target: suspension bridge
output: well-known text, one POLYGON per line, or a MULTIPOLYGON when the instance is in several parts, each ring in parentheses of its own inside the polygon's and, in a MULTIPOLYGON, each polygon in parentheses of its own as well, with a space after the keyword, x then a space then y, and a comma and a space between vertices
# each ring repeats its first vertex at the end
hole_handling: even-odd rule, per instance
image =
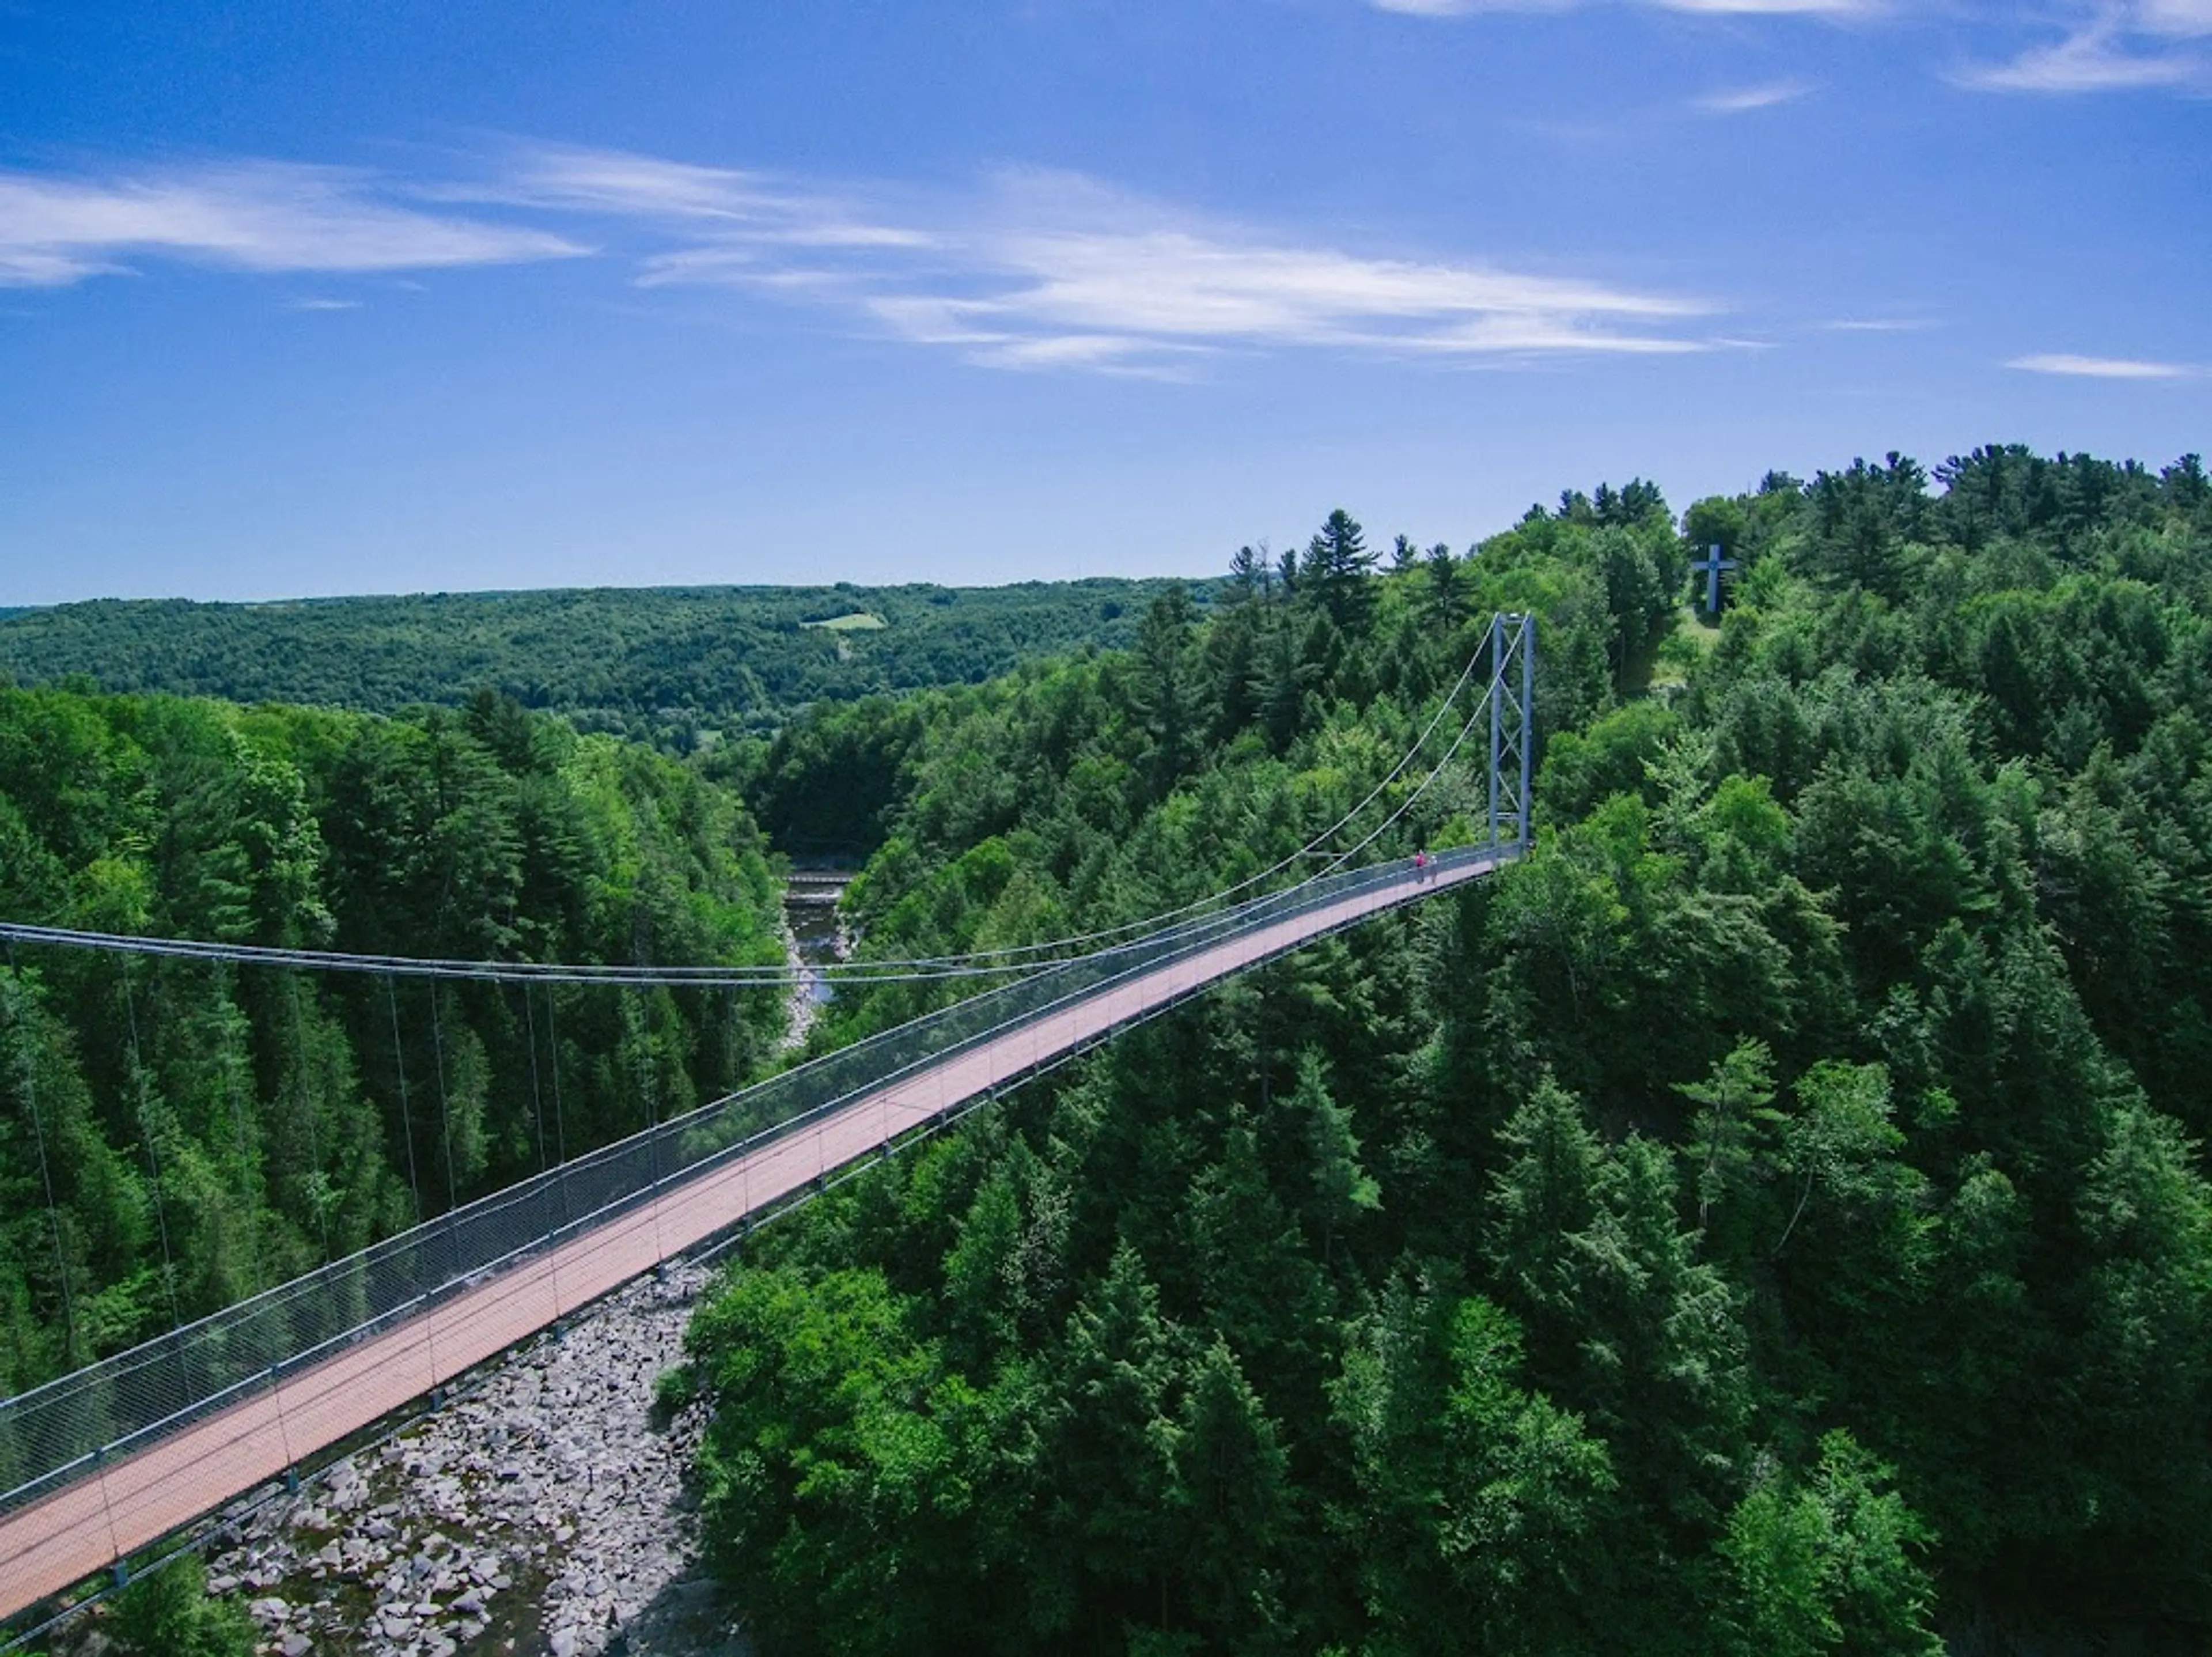
MULTIPOLYGON (((972 973, 996 976, 999 985, 561 1165, 140 1346, 0 1403, 0 1620, 19 1617, 134 1556, 311 1460, 645 1272, 720 1242, 1043 1071, 1246 969, 1367 919, 1480 879, 1528 847, 1535 639, 1532 618, 1495 617, 1484 648, 1407 758, 1352 813, 1297 854, 1206 901, 1109 931, 969 956, 855 963, 859 977, 972 973), (1402 856, 1354 867, 1483 728, 1488 716, 1487 841, 1413 861, 1402 856), (1286 888, 1247 895, 1343 828, 1406 772, 1480 664, 1488 683, 1442 760, 1360 841, 1286 888)), ((631 969, 427 961, 284 953, 287 962, 341 970, 592 982, 741 982, 734 969, 631 969)), ((277 953, 167 940, 104 938, 9 923, 0 934, 40 942, 234 959, 277 953)))

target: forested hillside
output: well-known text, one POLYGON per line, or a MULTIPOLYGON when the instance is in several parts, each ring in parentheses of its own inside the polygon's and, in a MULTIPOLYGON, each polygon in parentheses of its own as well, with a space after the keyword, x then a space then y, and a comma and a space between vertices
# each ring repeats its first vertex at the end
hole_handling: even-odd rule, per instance
MULTIPOLYGON (((2198 1141, 2212 1126, 2212 488, 2193 459, 2164 471, 1994 448, 1923 472, 1898 456, 1671 513, 1649 484, 1569 496, 1461 556, 1406 545, 1385 573, 1346 516, 1279 565, 1243 553, 1210 623, 1166 594, 1127 654, 1039 665, 982 689, 820 712, 781 739, 756 786, 783 813, 872 819, 883 843, 849 902, 875 953, 993 946, 1161 910, 1273 862, 1358 800, 1406 748, 1498 607, 1542 618, 1540 844, 1500 877, 1250 973, 767 1231, 694 1325, 688 1376, 714 1410, 699 1471, 714 1557, 775 1652, 1901 1653, 2203 1648, 2212 1623, 2212 1199, 2198 1141), (1740 565, 1717 635, 1681 615, 1688 551, 1717 541, 1740 565)), ((1465 783, 1419 803, 1388 850, 1467 834, 1465 783)))
MULTIPOLYGON (((492 1188, 720 1092, 759 1067, 781 1025, 775 992, 626 991, 382 979, 22 947, 0 959, 0 1393, 125 1348, 492 1188)), ((486 692, 459 712, 424 711, 396 719, 277 706, 247 711, 204 700, 0 690, 0 914, 9 920, 244 943, 469 959, 778 963, 777 886, 750 819, 733 795, 643 746, 574 731, 486 692)))
POLYGON ((568 590, 351 598, 250 605, 104 600, 0 614, 0 681, 49 685, 81 673, 110 691, 155 691, 397 712, 416 704, 457 705, 487 686, 537 709, 561 711, 584 729, 617 732, 681 751, 740 730, 773 728, 793 709, 818 700, 987 679, 1036 655, 1126 643, 1160 582, 1097 579, 989 588, 821 587, 568 590))

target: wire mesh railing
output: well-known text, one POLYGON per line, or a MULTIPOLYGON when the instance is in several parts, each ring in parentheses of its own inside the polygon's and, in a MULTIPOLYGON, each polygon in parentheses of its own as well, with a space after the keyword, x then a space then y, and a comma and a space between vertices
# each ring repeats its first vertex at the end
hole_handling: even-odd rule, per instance
MULTIPOLYGON (((1391 885, 1419 884, 1403 860, 1330 875, 1073 960, 1055 964, 806 1063, 641 1133, 548 1170, 167 1334, 0 1403, 0 1512, 20 1508, 227 1407, 421 1311, 778 1137, 798 1132, 848 1104, 994 1039, 1222 943, 1391 885)), ((1432 858, 1433 880, 1472 862, 1514 856, 1518 846, 1474 846, 1432 858)))

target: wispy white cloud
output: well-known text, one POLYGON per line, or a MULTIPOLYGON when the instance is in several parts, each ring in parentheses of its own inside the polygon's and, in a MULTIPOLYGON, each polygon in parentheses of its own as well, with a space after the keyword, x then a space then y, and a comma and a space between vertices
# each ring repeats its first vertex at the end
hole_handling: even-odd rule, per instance
POLYGON ((585 252, 578 244, 545 231, 437 214, 379 198, 370 178, 340 169, 264 162, 94 179, 0 173, 0 285, 54 286, 127 269, 133 256, 163 257, 258 271, 372 272, 543 259, 585 252))
POLYGON ((2135 26, 2142 32, 2182 38, 2212 36, 2212 0, 2137 0, 2132 9, 2135 26))
POLYGON ((885 221, 854 204, 781 174, 695 165, 634 154, 563 146, 514 148, 489 180, 472 185, 436 186, 422 192, 439 198, 635 217, 727 230, 756 243, 832 247, 912 247, 926 245, 926 233, 885 221))
POLYGON ((2201 88, 2212 79, 2212 68, 2203 53, 2186 43, 2212 34, 2212 0, 2107 0, 2083 15, 2062 40, 2029 48, 2004 63, 1971 64, 1952 73, 1955 83, 1972 89, 1996 92, 2068 94, 2146 89, 2201 88))
POLYGON ((493 182, 426 186, 421 193, 443 199, 501 202, 514 204, 671 218, 743 222, 784 211, 784 198, 759 175, 735 169, 709 168, 633 154, 557 146, 518 146, 501 158, 493 182))
POLYGON ((2187 54, 2132 52, 2117 45, 2106 32, 2090 29, 2053 46, 2033 49, 2004 64, 1972 67, 1958 72, 1954 77, 1960 84, 1977 90, 2066 94, 2137 89, 2184 85, 2197 78, 2201 67, 2187 54))
MULTIPOLYGON (((1680 13, 1735 15, 1800 15, 1847 17, 1872 15, 1888 9, 1892 0, 1626 0, 1632 3, 1680 13)), ((1411 15, 1449 18, 1500 12, 1564 11, 1578 9, 1585 0, 1367 0, 1375 9, 1411 15)), ((2197 3, 2199 0, 2163 0, 2166 4, 2185 5, 2197 3)))
POLYGON ((1838 16, 1868 16, 1887 9, 1887 0, 1647 0, 1667 9, 1679 12, 1720 15, 1793 15, 1838 16))
POLYGON ((902 216, 847 200, 837 212, 778 210, 761 202, 758 180, 732 184, 753 193, 744 215, 716 222, 706 239, 647 259, 638 279, 648 286, 699 283, 774 289, 850 308, 899 338, 962 349, 975 361, 1002 367, 1085 367, 1109 372, 1187 373, 1194 358, 1225 350, 1297 347, 1459 359, 1572 352, 1664 353, 1701 349, 1678 325, 1711 308, 1696 300, 1643 293, 1585 278, 1511 271, 1477 261, 1370 258, 1198 216, 1109 190, 1077 174, 1010 171, 977 199, 919 204, 902 216))
POLYGON ((1369 0, 1376 9, 1407 15, 1447 18, 1481 12, 1519 11, 1553 11, 1571 9, 1579 0, 1369 0))
POLYGON ((2027 355, 2006 362, 2006 368, 2045 375, 2130 381, 2161 381, 2199 377, 2204 370, 2191 365, 2150 360, 2100 357, 2063 353, 2027 355))
MULTIPOLYGON (((1074 174, 1008 169, 970 190, 927 194, 571 147, 517 145, 477 161, 474 178, 402 180, 323 168, 258 163, 92 180, 0 174, 0 283, 57 285, 165 258, 264 272, 402 272, 427 267, 548 259, 617 249, 641 288, 719 288, 817 308, 878 335, 954 350, 991 367, 1176 376, 1224 352, 1304 350, 1474 362, 1585 353, 1668 354, 1711 348, 1692 325, 1716 308, 1692 297, 1645 291, 1585 274, 1512 268, 1466 255, 1377 257, 1126 194, 1074 174)), ((339 308, 346 297, 301 296, 300 309, 339 308)))
MULTIPOLYGON (((2212 39, 2212 0, 2054 0, 2058 9, 2050 18, 2057 38, 2042 40, 2000 61, 1972 62, 1953 67, 1946 77, 1965 88, 2000 93, 2080 94, 2148 89, 2212 90, 2212 58, 2197 45, 2212 39)), ((1803 16, 1837 21, 1913 21, 1917 9, 1898 0, 1365 0, 1373 9, 1446 20, 1507 12, 1565 12, 1602 3, 1715 17, 1803 16)), ((1803 95, 1809 88, 1794 81, 1695 98, 1694 107, 1718 115, 1748 113, 1803 95)))
POLYGON ((1925 331, 1937 326, 1934 321, 1923 318, 1856 318, 1834 320, 1816 325, 1823 332, 1887 333, 1925 331))
POLYGON ((1750 113, 1775 107, 1802 98, 1812 89, 1808 83, 1793 79, 1751 87, 1708 94, 1693 100, 1694 107, 1709 113, 1729 115, 1750 113))
POLYGON ((296 298, 289 302, 287 308, 306 312, 333 312, 360 308, 361 301, 317 296, 296 298))

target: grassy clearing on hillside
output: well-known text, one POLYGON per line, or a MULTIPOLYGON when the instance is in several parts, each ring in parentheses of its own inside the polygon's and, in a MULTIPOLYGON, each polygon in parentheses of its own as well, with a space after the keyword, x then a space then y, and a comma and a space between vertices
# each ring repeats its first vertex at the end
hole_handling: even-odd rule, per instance
POLYGON ((1718 623, 1707 621, 1696 606, 1685 606, 1680 612, 1674 631, 1660 644, 1648 688, 1656 690, 1686 687, 1691 669, 1711 652, 1722 637, 1718 623))

